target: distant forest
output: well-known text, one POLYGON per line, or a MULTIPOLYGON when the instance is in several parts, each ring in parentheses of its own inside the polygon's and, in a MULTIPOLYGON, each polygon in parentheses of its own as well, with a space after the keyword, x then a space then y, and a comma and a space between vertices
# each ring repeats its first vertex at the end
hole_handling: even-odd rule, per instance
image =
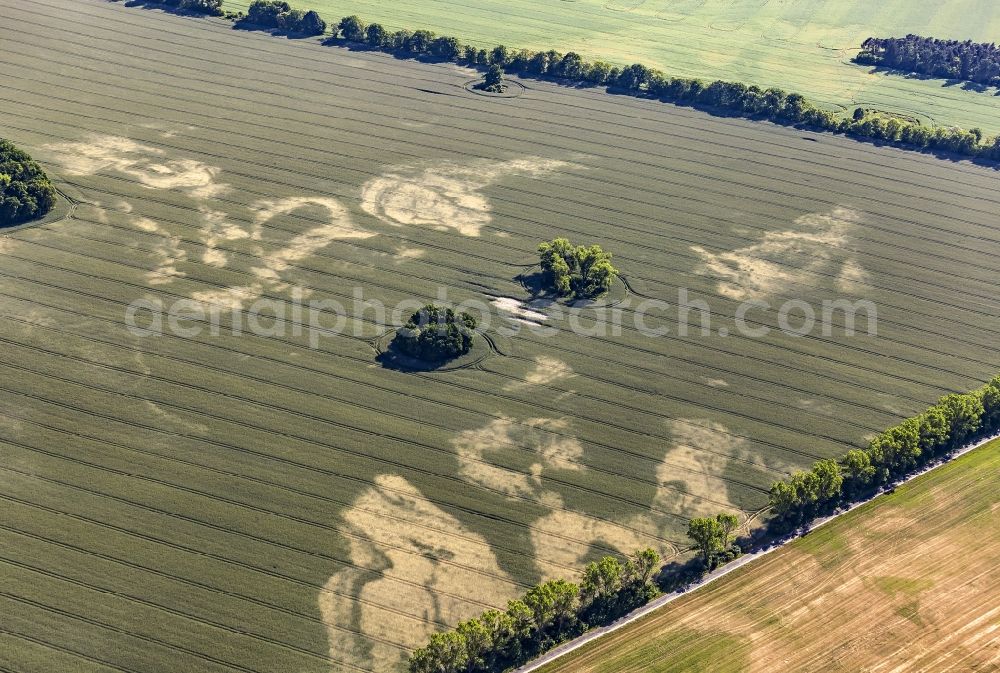
POLYGON ((855 58, 855 62, 866 65, 876 65, 933 77, 971 82, 987 86, 1000 86, 1000 49, 993 43, 974 43, 970 41, 944 40, 910 34, 902 38, 868 38, 862 45, 862 50, 855 58))

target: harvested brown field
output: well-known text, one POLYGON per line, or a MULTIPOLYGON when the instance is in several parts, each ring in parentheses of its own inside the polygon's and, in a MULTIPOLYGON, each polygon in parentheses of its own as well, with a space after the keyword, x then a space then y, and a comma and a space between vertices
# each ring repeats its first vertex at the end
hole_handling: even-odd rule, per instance
POLYGON ((964 672, 1000 670, 1000 495, 1000 439, 965 455, 814 531, 783 548, 541 669, 546 673, 632 673, 820 671, 964 672))

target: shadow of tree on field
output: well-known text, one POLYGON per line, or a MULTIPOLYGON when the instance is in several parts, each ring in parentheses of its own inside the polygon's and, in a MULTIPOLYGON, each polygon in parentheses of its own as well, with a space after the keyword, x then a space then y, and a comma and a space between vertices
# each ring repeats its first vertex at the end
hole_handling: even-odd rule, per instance
MULTIPOLYGON (((221 10, 217 13, 199 11, 188 8, 183 8, 177 7, 154 0, 127 0, 123 3, 125 7, 158 10, 175 15, 196 18, 222 17, 225 14, 221 10)), ((121 0, 109 0, 109 2, 117 3, 121 0)))

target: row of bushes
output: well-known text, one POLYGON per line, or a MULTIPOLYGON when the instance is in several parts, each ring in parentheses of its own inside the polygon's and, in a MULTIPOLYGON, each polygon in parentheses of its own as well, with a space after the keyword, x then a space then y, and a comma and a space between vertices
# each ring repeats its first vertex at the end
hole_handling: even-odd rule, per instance
POLYGON ((863 42, 862 49, 854 60, 858 64, 882 66, 928 76, 971 82, 988 86, 1000 86, 1000 50, 995 43, 975 43, 971 41, 944 40, 911 34, 901 38, 896 37, 880 38, 870 37, 863 42))
POLYGON ((915 469, 960 447, 970 440, 1000 432, 1000 375, 981 388, 970 393, 948 395, 924 412, 885 431, 874 438, 865 449, 852 450, 839 460, 821 460, 809 471, 795 473, 787 480, 774 483, 770 492, 770 506, 778 524, 795 525, 816 515, 868 495, 874 490, 912 473, 915 469))
POLYGON ((20 150, 7 140, 0 139, 0 227, 23 223, 43 216, 54 206, 56 198, 54 187, 40 166, 26 153, 20 150))
MULTIPOLYGON (((576 52, 514 50, 502 45, 487 50, 464 44, 454 37, 439 36, 428 30, 408 30, 390 31, 378 23, 367 24, 357 16, 348 16, 329 28, 332 38, 404 56, 432 58, 472 66, 498 65, 507 72, 529 77, 544 77, 577 84, 602 85, 619 92, 724 112, 728 114, 815 130, 844 134, 860 139, 888 143, 915 150, 940 152, 1000 162, 1000 137, 986 138, 980 129, 928 128, 915 121, 884 115, 858 108, 851 119, 814 106, 799 94, 735 82, 718 81, 707 83, 698 79, 668 76, 661 71, 639 64, 619 67, 603 61, 587 62, 576 52)), ((322 35, 329 26, 316 12, 292 9, 285 0, 253 0, 246 15, 235 16, 237 27, 266 29, 301 35, 322 35)), ((218 0, 167 0, 171 3, 216 7, 218 0)))
POLYGON ((542 77, 609 87, 614 90, 674 103, 704 107, 754 119, 765 119, 781 124, 845 134, 858 138, 891 143, 916 150, 930 150, 1000 161, 1000 136, 989 141, 979 129, 968 131, 956 128, 928 128, 917 122, 893 117, 889 118, 858 108, 852 118, 843 118, 814 106, 799 94, 735 82, 718 81, 707 83, 697 79, 673 77, 641 64, 619 67, 602 61, 588 62, 575 52, 512 50, 502 45, 489 50, 464 45, 454 37, 442 37, 426 30, 390 32, 378 23, 367 25, 355 15, 343 19, 334 29, 334 37, 339 36, 345 41, 364 44, 371 48, 412 57, 423 56, 475 66, 499 65, 507 72, 532 77, 542 77))
POLYGON ((519 600, 509 601, 506 611, 490 610, 478 617, 460 623, 454 630, 432 635, 427 645, 415 651, 409 659, 409 672, 414 673, 497 673, 522 664, 557 645, 578 635, 591 626, 607 624, 649 601, 656 591, 653 579, 660 563, 660 556, 650 548, 635 553, 624 562, 611 555, 588 565, 579 584, 560 579, 546 582, 533 587, 519 600))

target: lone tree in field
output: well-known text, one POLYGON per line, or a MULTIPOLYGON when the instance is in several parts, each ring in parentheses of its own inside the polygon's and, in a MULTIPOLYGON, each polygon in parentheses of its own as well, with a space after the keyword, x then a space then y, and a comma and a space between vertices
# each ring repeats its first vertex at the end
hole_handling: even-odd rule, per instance
POLYGON ((483 86, 483 90, 496 93, 502 93, 506 87, 504 83, 504 72, 502 67, 499 63, 494 63, 490 67, 485 76, 483 86))
POLYGON ((0 139, 0 227, 23 223, 43 216, 54 206, 56 196, 54 188, 41 167, 27 154, 17 148, 7 140, 0 139))
POLYGON ((393 346, 399 351, 408 356, 431 362, 442 362, 468 353, 472 347, 477 320, 467 312, 455 313, 451 308, 441 308, 429 303, 413 314, 405 326, 398 331, 393 341, 393 346))
POLYGON ((604 251, 597 245, 574 247, 568 239, 558 237, 552 241, 539 244, 540 261, 546 287, 560 296, 568 297, 589 298, 600 296, 608 291, 619 272, 611 263, 611 254, 604 251))

